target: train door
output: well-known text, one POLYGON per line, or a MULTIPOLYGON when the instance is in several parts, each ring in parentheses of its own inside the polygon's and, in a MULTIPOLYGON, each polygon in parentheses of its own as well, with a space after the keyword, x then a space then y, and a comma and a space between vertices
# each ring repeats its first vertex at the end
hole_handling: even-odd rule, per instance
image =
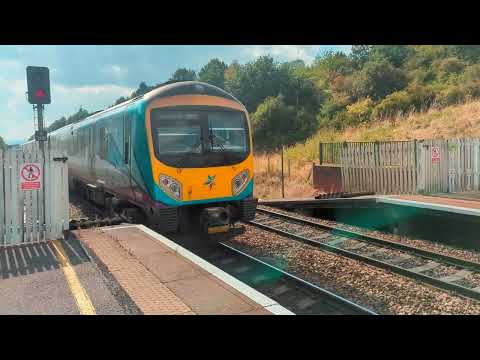
POLYGON ((88 163, 90 180, 93 181, 95 178, 95 157, 96 149, 95 145, 96 141, 95 142, 96 138, 95 130, 96 132, 96 127, 97 126, 93 125, 89 127, 89 132, 88 137, 89 135, 88 150, 88 163))
POLYGON ((123 158, 124 166, 126 173, 127 178, 128 176, 128 188, 129 186, 128 196, 133 196, 131 191, 132 187, 132 175, 131 177, 132 172, 131 149, 131 119, 128 110, 124 113, 123 124, 124 128, 123 135, 124 133, 123 150, 123 158))

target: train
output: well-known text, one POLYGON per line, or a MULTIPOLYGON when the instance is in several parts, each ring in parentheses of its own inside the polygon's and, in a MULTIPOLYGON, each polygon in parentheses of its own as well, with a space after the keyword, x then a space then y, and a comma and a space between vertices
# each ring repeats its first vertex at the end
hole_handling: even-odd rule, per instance
POLYGON ((177 232, 195 225, 206 234, 225 233, 237 222, 254 219, 257 203, 253 190, 254 182, 252 130, 247 110, 244 105, 231 94, 213 85, 196 81, 186 81, 163 85, 147 93, 93 114, 80 122, 65 126, 49 134, 49 140, 60 150, 68 154, 69 187, 80 192, 91 201, 119 214, 130 222, 145 223, 161 232, 177 232))

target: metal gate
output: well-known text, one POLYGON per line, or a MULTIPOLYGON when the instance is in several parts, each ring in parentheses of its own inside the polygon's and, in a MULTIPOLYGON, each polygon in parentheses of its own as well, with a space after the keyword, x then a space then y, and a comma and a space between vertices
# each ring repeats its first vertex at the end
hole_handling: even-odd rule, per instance
POLYGON ((418 192, 431 193, 440 193, 449 191, 448 184, 449 160, 449 154, 447 141, 443 140, 419 140, 417 143, 417 149, 418 165, 417 169, 418 177, 418 182, 417 186, 418 192))
POLYGON ((0 151, 0 246, 37 242, 61 238, 63 237, 63 232, 69 228, 68 170, 66 160, 66 154, 55 149, 54 143, 46 143, 45 160, 37 144, 33 142, 23 146, 21 150, 9 150, 5 152, 0 151), (38 169, 40 175, 38 179, 41 183, 41 189, 36 189, 26 185, 22 175, 28 164, 39 164, 38 169))

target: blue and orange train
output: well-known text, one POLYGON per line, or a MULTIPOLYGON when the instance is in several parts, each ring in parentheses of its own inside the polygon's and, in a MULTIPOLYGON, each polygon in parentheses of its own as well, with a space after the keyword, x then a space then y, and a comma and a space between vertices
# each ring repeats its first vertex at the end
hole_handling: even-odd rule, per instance
POLYGON ((70 185, 84 192, 89 199, 108 208, 115 209, 134 222, 144 221, 163 232, 176 231, 196 220, 209 233, 228 231, 228 226, 237 221, 253 219, 258 201, 253 197, 253 163, 251 127, 246 109, 235 97, 221 89, 205 83, 191 81, 163 85, 143 95, 94 114, 79 123, 69 125, 49 134, 50 139, 68 153, 69 175, 70 185))

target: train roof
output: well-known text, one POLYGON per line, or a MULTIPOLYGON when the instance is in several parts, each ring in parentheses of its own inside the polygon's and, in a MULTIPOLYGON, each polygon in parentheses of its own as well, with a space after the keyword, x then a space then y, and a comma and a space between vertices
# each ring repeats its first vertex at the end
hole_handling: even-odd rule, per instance
POLYGON ((240 104, 243 104, 232 95, 222 89, 207 83, 196 81, 186 81, 182 82, 177 82, 164 84, 144 94, 128 100, 103 110, 97 111, 87 117, 79 122, 66 125, 49 134, 54 134, 61 131, 70 126, 82 124, 108 113, 122 108, 135 102, 142 100, 148 102, 154 99, 165 97, 180 95, 188 95, 192 94, 207 95, 221 97, 234 101, 240 104))

